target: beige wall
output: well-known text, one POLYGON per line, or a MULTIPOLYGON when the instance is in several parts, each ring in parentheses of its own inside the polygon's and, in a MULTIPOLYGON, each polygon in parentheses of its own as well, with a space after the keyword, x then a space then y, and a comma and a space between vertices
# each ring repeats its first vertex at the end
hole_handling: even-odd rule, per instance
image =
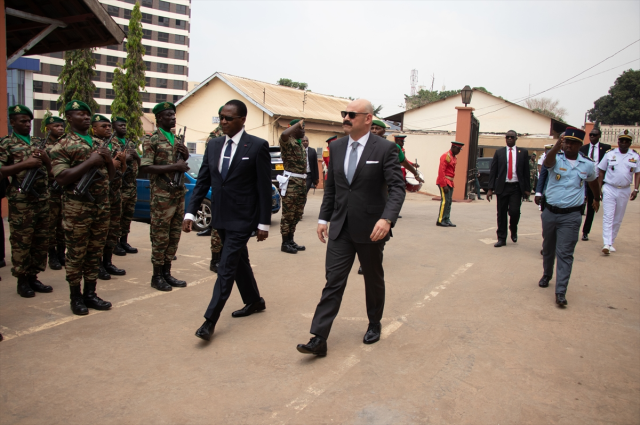
MULTIPOLYGON (((521 134, 531 134, 550 135, 551 119, 535 113, 527 109, 516 106, 499 109, 509 105, 505 101, 478 91, 474 91, 470 106, 476 109, 474 113, 480 122, 480 131, 487 133, 504 133, 512 129, 521 134), (489 114, 482 115, 492 111, 496 111, 489 114)), ((404 119, 404 130, 426 130, 431 129, 441 131, 455 131, 457 115, 456 106, 463 106, 460 96, 453 96, 445 100, 405 112, 404 119)))

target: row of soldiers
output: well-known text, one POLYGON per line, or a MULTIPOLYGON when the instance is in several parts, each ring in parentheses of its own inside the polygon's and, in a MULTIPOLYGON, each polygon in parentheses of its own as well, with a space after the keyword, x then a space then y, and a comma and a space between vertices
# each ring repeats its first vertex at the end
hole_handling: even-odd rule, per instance
POLYGON ((186 160, 189 153, 183 144, 175 146, 170 129, 175 126, 175 106, 169 103, 157 104, 154 111, 159 119, 163 112, 173 114, 151 135, 145 137, 143 158, 137 154, 135 141, 127 139, 127 119, 115 116, 111 119, 93 113, 87 104, 77 99, 65 104, 65 119, 52 116, 46 119, 46 139, 30 137, 33 112, 22 104, 9 107, 9 119, 14 132, 0 140, 0 178, 10 178, 11 182, 7 189, 12 267, 11 272, 17 279, 17 293, 23 297, 34 297, 36 292, 50 293, 54 287, 42 283, 37 276, 46 269, 48 252, 51 269, 66 268, 66 279, 70 286, 71 310, 78 315, 88 314, 88 308, 106 310, 111 308, 111 303, 98 297, 96 293, 97 279, 110 279, 110 274, 123 275, 127 272, 112 265, 112 256, 139 252, 127 243, 137 198, 137 175, 139 169, 151 174, 152 254, 154 273, 151 284, 157 289, 166 291, 175 286, 186 286, 186 282, 173 278, 170 273, 171 262, 175 257, 184 210, 184 186, 161 191, 168 173, 184 173, 188 168, 184 160, 175 161, 178 150, 186 160), (91 176, 86 192, 78 189, 91 176), (30 187, 24 182, 34 180, 30 187))

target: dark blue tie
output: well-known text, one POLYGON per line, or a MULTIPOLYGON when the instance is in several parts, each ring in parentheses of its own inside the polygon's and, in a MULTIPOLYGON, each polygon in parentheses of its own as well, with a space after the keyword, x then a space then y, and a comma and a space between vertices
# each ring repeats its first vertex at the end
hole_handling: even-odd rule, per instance
POLYGON ((223 180, 225 179, 229 168, 231 154, 232 150, 233 140, 229 139, 227 146, 224 153, 221 174, 223 180))

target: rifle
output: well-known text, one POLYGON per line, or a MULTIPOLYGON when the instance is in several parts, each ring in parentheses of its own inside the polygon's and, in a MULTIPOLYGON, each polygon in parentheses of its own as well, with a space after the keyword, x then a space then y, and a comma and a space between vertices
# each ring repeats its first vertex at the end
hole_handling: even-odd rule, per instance
MULTIPOLYGON (((100 170, 96 167, 94 167, 86 173, 82 177, 79 181, 74 189, 73 193, 77 196, 81 197, 86 196, 91 202, 95 202, 95 198, 89 193, 89 188, 96 182, 105 178, 106 176, 100 172, 100 170)), ((115 134, 115 131, 107 142, 103 142, 100 147, 104 147, 106 145, 111 142, 115 134)))
MULTIPOLYGON (((30 193, 39 198, 41 195, 34 190, 33 186, 36 180, 48 174, 39 167, 35 167, 28 170, 24 178, 18 187, 18 191, 21 193, 26 194, 30 193)), ((37 149, 43 150, 50 135, 50 131, 46 134, 46 138, 41 139, 40 144, 36 146, 36 150, 37 149)))
MULTIPOLYGON (((171 182, 170 186, 174 188, 180 188, 182 185, 184 174, 183 172, 175 172, 173 179, 171 182)), ((185 126, 181 137, 181 130, 176 137, 176 141, 179 141, 180 144, 183 144, 185 138, 186 132, 187 127, 185 126)), ((179 160, 183 160, 182 154, 178 151, 176 158, 176 164, 179 160)))

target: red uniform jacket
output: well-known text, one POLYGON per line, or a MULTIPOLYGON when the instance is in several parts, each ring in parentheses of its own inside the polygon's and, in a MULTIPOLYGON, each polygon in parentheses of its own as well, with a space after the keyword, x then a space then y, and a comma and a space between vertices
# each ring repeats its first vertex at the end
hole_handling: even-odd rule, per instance
POLYGON ((447 186, 454 187, 454 183, 455 169, 457 161, 456 157, 452 153, 450 150, 441 156, 439 165, 438 176, 436 182, 437 185, 441 187, 447 186))

